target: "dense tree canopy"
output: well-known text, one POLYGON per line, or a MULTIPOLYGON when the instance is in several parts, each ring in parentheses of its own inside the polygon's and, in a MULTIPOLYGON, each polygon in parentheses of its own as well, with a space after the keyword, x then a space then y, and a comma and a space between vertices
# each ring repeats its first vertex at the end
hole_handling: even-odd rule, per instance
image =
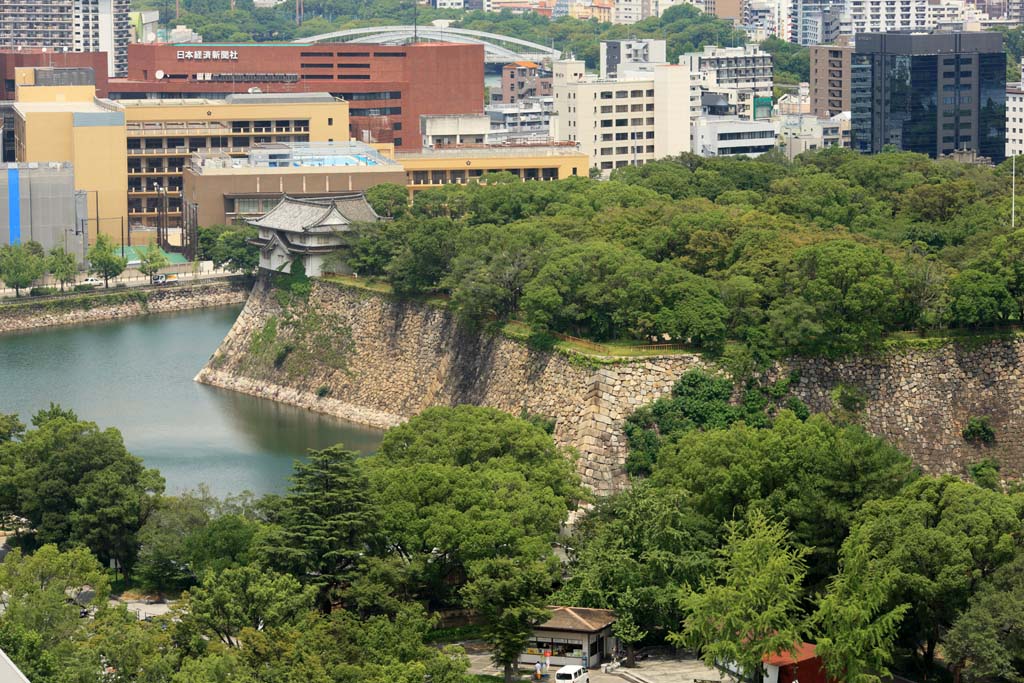
POLYGON ((435 188, 418 194, 409 213, 369 230, 353 244, 352 264, 360 274, 386 278, 400 294, 447 293, 451 307, 472 324, 519 318, 539 334, 562 333, 602 340, 673 340, 755 365, 785 354, 838 356, 879 349, 889 335, 912 329, 927 332, 943 327, 986 327, 1020 323, 1024 306, 1023 233, 1010 235, 1008 169, 968 166, 903 152, 864 156, 842 148, 805 153, 792 162, 769 156, 758 159, 707 159, 689 155, 616 170, 607 183, 579 177, 551 183, 521 183, 497 173, 476 184, 435 188))

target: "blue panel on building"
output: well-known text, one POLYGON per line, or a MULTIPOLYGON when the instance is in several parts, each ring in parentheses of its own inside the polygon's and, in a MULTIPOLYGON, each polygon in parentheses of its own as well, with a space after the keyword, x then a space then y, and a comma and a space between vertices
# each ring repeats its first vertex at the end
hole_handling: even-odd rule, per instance
POLYGON ((21 228, 20 174, 18 168, 8 168, 8 190, 9 228, 9 238, 10 244, 20 244, 21 228))

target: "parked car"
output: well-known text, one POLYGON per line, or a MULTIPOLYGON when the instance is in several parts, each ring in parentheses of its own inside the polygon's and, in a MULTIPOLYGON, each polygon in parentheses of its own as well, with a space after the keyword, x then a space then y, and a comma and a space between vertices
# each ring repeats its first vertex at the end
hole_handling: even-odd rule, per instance
POLYGON ((566 665, 557 670, 555 677, 555 682, 574 683, 589 683, 590 680, 587 668, 579 665, 566 665))
POLYGON ((100 278, 91 276, 84 279, 80 284, 96 286, 100 286, 104 285, 104 280, 100 278))
POLYGON ((167 283, 167 275, 163 274, 155 274, 151 276, 151 283, 155 285, 159 285, 167 283))

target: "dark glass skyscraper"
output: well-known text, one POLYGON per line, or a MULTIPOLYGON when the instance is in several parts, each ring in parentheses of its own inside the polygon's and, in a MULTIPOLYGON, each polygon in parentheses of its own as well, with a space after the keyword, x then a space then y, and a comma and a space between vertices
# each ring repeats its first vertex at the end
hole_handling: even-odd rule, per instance
POLYGON ((854 149, 868 153, 878 153, 886 145, 935 157, 958 150, 973 150, 999 164, 1005 157, 1005 79, 1006 61, 1001 34, 990 32, 959 32, 955 33, 914 34, 905 33, 858 34, 851 69, 851 135, 854 149))

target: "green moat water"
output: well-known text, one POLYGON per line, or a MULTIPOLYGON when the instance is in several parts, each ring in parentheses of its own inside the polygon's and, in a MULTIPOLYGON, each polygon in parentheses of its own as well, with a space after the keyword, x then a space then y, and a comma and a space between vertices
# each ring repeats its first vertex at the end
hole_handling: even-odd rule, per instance
POLYGON ((249 490, 257 493, 285 491, 294 459, 301 457, 311 448, 321 448, 341 442, 351 449, 370 454, 379 444, 382 432, 300 409, 195 383, 193 379, 231 327, 241 308, 233 307, 155 315, 78 326, 47 328, 30 332, 0 335, 0 412, 20 414, 26 424, 33 413, 53 401, 102 426, 120 428, 128 449, 164 475, 168 492, 179 492, 206 483, 217 496, 249 490))

